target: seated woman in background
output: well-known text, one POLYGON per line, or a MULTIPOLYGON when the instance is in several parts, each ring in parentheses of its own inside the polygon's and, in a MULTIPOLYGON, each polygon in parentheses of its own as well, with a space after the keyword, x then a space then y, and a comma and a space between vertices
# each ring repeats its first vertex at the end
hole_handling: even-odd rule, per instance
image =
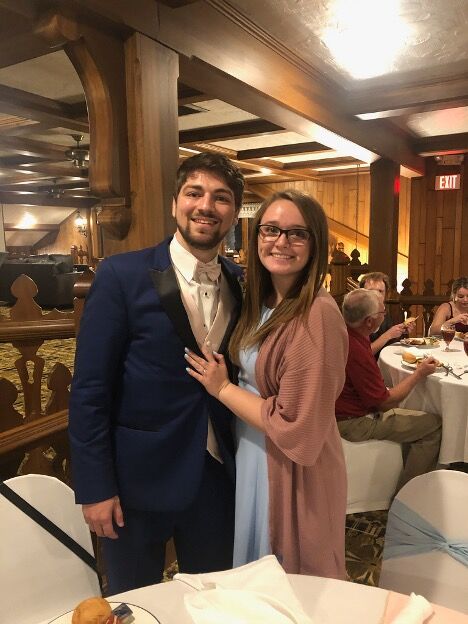
POLYGON ((429 330, 429 335, 439 334, 441 331, 441 326, 447 322, 454 325, 456 331, 463 332, 468 332, 468 277, 460 277, 452 282, 451 301, 440 305, 435 313, 433 321, 429 330))
POLYGON ((335 302, 322 286, 328 266, 328 227, 324 211, 313 198, 294 191, 285 191, 274 195, 263 203, 255 218, 249 250, 245 301, 239 322, 231 338, 230 354, 240 366, 239 387, 229 382, 223 356, 204 352, 206 360, 190 352, 186 358, 193 368, 188 370, 208 391, 238 416, 237 431, 238 436, 234 565, 239 566, 270 553, 275 554, 287 572, 345 579, 344 542, 346 499, 346 472, 341 440, 334 415, 334 406, 344 384, 348 345, 347 334, 343 319, 335 302))

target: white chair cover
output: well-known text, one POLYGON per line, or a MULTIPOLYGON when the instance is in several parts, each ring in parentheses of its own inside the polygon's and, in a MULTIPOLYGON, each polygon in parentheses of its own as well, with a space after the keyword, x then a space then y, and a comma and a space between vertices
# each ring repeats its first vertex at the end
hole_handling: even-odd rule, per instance
POLYGON ((347 509, 347 514, 384 509, 388 509, 391 500, 395 493, 397 485, 403 466, 401 447, 399 443, 383 440, 370 440, 362 442, 350 442, 342 438, 343 448, 345 456, 348 482, 347 509))
MULTIPOLYGON (((0 585, 3 598, 1 606, 2 621, 18 624, 35 624, 72 609, 82 600, 88 597, 100 595, 100 588, 96 573, 72 552, 0 494, 0 585)), ((42 475, 27 475, 10 479, 4 482, 13 490, 58 526, 89 552, 93 554, 90 534, 79 507, 75 504, 73 491, 66 485, 55 478, 42 475)))
MULTIPOLYGON (((395 534, 393 531, 392 550, 388 549, 383 560, 379 586, 406 594, 413 592, 423 595, 430 601, 468 614, 468 566, 441 548, 406 556, 387 557, 398 551, 398 545, 395 545, 395 534)), ((442 536, 447 540, 459 543, 468 540, 468 474, 450 470, 437 470, 415 478, 405 485, 396 496, 395 501, 398 507, 398 500, 433 527, 442 536)), ((406 536, 403 541, 412 547, 411 537, 406 536)))

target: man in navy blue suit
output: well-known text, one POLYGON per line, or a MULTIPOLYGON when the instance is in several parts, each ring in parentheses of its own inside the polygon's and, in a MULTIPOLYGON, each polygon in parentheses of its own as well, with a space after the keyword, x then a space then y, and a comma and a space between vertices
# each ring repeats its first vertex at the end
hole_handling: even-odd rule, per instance
POLYGON ((155 247, 109 257, 100 264, 86 302, 80 328, 70 402, 70 433, 73 479, 77 502, 82 504, 86 523, 103 541, 109 593, 115 593, 161 581, 167 540, 174 538, 180 571, 195 573, 232 567, 234 499, 234 456, 231 413, 186 372, 185 346, 200 354, 203 346, 225 354, 241 307, 240 268, 217 254, 220 243, 237 219, 242 200, 244 182, 242 174, 232 162, 222 155, 202 153, 185 160, 178 170, 172 211, 177 227, 176 234, 155 247))

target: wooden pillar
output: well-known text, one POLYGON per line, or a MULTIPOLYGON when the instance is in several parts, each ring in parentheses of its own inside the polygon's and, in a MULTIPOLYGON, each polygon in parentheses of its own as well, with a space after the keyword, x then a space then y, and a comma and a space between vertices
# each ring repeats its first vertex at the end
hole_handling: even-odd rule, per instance
POLYGON ((135 32, 125 43, 127 94, 127 116, 130 170, 130 179, 132 214, 132 221, 127 238, 123 242, 128 250, 152 246, 174 231, 171 209, 175 176, 178 164, 178 102, 177 97, 178 55, 174 52, 143 35, 135 32))
POLYGON ((386 159, 379 159, 370 165, 371 189, 369 238, 369 267, 371 271, 381 271, 389 275, 391 285, 396 284, 397 276, 398 234, 399 200, 399 183, 400 179, 399 164, 386 159))

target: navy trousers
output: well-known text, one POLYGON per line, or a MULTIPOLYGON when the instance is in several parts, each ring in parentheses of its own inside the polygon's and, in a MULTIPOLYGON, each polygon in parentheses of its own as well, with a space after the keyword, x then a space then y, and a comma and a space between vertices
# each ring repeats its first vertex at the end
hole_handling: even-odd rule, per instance
POLYGON ((122 529, 115 526, 119 539, 102 538, 103 550, 108 581, 107 596, 136 588, 160 582, 163 575, 166 543, 172 536, 176 548, 179 571, 189 573, 201 573, 232 568, 234 521, 234 485, 222 465, 206 453, 205 467, 200 489, 193 504, 186 510, 175 513, 155 513, 123 509, 125 525, 122 529))

